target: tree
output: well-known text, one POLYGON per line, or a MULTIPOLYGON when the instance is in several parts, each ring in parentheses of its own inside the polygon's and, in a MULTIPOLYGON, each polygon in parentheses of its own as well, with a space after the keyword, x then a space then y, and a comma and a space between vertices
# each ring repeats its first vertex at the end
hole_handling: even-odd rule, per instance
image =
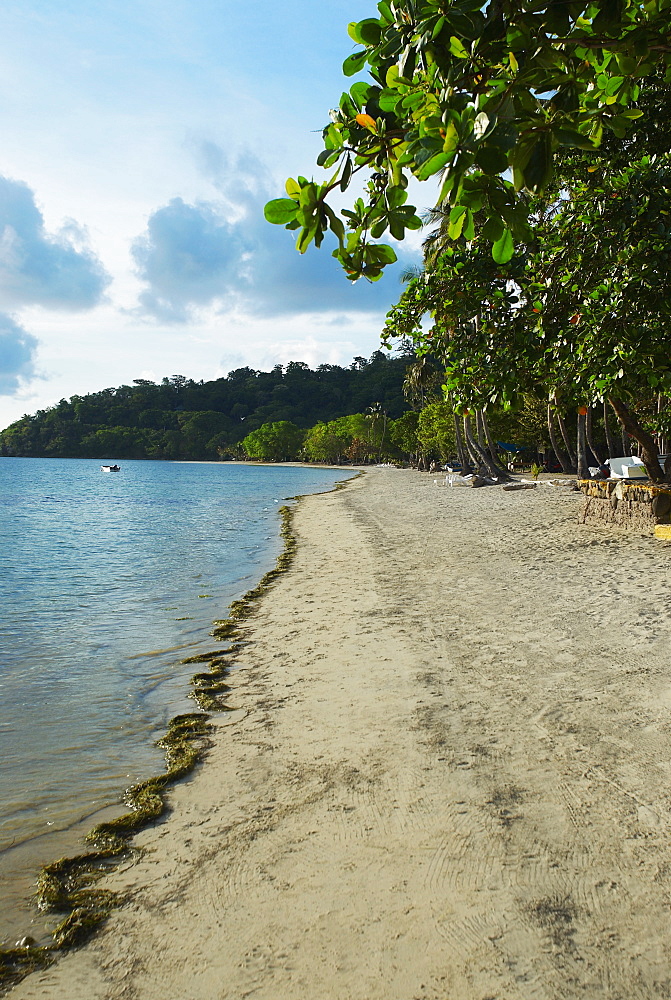
MULTIPOLYGON (((578 472, 586 475, 589 407, 607 398, 626 432, 638 440, 650 477, 657 481, 663 478, 651 429, 636 414, 637 405, 657 392, 666 397, 671 390, 671 367, 667 331, 671 313, 671 287, 668 264, 671 248, 671 155, 654 154, 625 165, 619 160, 614 168, 604 161, 574 172, 565 168, 561 193, 536 201, 529 239, 506 264, 493 261, 478 226, 470 239, 444 240, 444 212, 438 230, 426 245, 425 270, 410 281, 399 303, 389 314, 384 337, 411 337, 419 354, 434 353, 441 357, 446 367, 445 389, 457 409, 483 408, 492 403, 514 406, 520 393, 545 394, 559 421, 567 453, 559 445, 550 408, 548 426, 557 455, 566 471, 576 464, 560 408, 578 409, 578 472), (427 312, 435 323, 427 333, 421 322, 427 312)), ((663 411, 652 429, 662 430, 663 411)))
POLYGON ((584 404, 607 398, 626 431, 638 441, 649 473, 655 481, 663 478, 653 437, 634 413, 637 400, 660 392, 667 394, 671 389, 671 357, 668 347, 668 326, 671 319, 671 286, 668 263, 671 252, 671 155, 643 156, 637 161, 615 170, 603 164, 589 180, 574 181, 568 196, 541 235, 535 273, 540 313, 538 324, 546 343, 545 361, 562 393, 584 404))
POLYGON ((443 460, 448 459, 456 453, 457 444, 456 440, 453 410, 450 404, 444 401, 435 401, 426 405, 419 415, 417 429, 417 438, 423 450, 443 460))
POLYGON ((289 421, 280 421, 262 425, 259 429, 252 432, 243 439, 242 446, 249 458, 258 459, 264 461, 289 461, 297 458, 305 436, 305 432, 289 421))
POLYGON ((275 367, 270 373, 243 368, 210 382, 194 382, 177 375, 158 384, 143 380, 64 401, 15 423, 0 434, 0 447, 5 453, 73 457, 87 455, 93 434, 111 427, 124 427, 136 433, 137 457, 183 459, 216 459, 223 447, 225 454, 236 454, 236 446, 245 435, 265 424, 286 420, 307 429, 319 421, 327 422, 351 412, 364 410, 378 400, 393 419, 404 411, 403 384, 408 357, 395 357, 378 350, 369 359, 361 358, 349 368, 326 364, 313 371, 301 362, 275 367))
POLYGON ((409 410, 399 418, 390 422, 389 435, 391 442, 412 461, 420 462, 420 456, 421 444, 418 437, 418 429, 419 413, 414 410, 409 410))
POLYGON ((595 150, 606 130, 621 139, 643 111, 629 106, 639 98, 640 83, 658 72, 668 81, 671 56, 670 18, 667 0, 570 0, 564 3, 530 0, 492 0, 483 8, 480 0, 381 0, 377 15, 348 26, 358 49, 343 62, 343 73, 351 78, 367 66, 370 80, 356 82, 342 97, 323 133, 324 147, 316 162, 335 173, 323 184, 300 177, 286 181, 287 196, 267 203, 266 220, 297 231, 297 249, 304 253, 312 241, 319 246, 329 228, 339 242, 334 254, 352 281, 362 276, 375 281, 396 257, 391 247, 374 242, 388 230, 396 240, 421 224, 413 206, 407 204, 408 175, 423 181, 441 175, 437 204, 449 207, 452 238, 472 238, 475 214, 481 212, 486 220, 483 231, 497 263, 505 263, 514 253, 514 241, 528 239, 528 196, 542 192, 551 181, 554 153, 561 148, 595 150), (363 195, 337 216, 327 197, 338 189, 345 191, 361 171, 369 177, 363 195))
POLYGON ((341 421, 331 421, 327 423, 320 422, 306 432, 304 444, 304 451, 309 461, 331 464, 340 464, 342 459, 351 443, 352 437, 351 433, 343 426, 341 421))

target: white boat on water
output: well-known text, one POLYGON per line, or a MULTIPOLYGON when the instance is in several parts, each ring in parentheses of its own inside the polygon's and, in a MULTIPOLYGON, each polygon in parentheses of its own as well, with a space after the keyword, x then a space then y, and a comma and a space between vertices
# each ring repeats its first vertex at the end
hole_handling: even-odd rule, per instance
POLYGON ((115 464, 116 465, 101 465, 100 469, 104 472, 116 472, 120 471, 121 467, 115 464))

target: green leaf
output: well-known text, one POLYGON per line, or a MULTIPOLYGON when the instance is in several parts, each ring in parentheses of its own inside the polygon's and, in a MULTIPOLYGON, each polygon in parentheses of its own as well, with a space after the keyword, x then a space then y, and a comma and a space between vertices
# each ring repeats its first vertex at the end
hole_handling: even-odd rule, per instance
POLYGON ((455 36, 450 36, 450 53, 457 58, 465 59, 469 57, 469 53, 465 48, 460 40, 455 36))
POLYGON ((369 245, 368 250, 369 258, 381 264, 386 265, 395 263, 398 259, 396 254, 391 246, 384 244, 378 244, 376 245, 369 245))
POLYGON ((508 169, 508 158, 504 150, 496 146, 486 145, 477 150, 475 163, 482 169, 484 173, 491 175, 498 175, 508 169))
POLYGON ((403 240, 405 236, 405 218, 394 213, 390 213, 389 218, 389 225, 390 231, 393 237, 398 240, 403 240))
POLYGON ((552 174, 552 154, 550 137, 548 133, 541 133, 532 147, 528 161, 522 169, 524 184, 529 190, 535 193, 544 189, 552 174))
POLYGON ((350 95, 358 110, 361 111, 367 102, 373 90, 372 86, 364 81, 359 81, 350 88, 350 95))
POLYGON ((334 124, 331 124, 325 129, 323 134, 326 147, 330 149, 339 149, 343 147, 344 141, 340 129, 336 128, 334 124))
POLYGON ((299 234, 296 243, 296 248, 301 254, 305 253, 310 243, 317 234, 318 226, 317 220, 315 218, 309 226, 303 228, 299 234))
POLYGON ((340 183, 340 189, 344 192, 348 186, 353 172, 352 161, 351 156, 348 156, 344 163, 340 183))
POLYGON ((459 143, 459 134, 456 126, 454 122, 450 122, 447 128, 443 144, 443 151, 448 154, 453 154, 459 143))
POLYGON ((387 202, 390 208, 397 208, 404 204, 407 200, 407 192, 402 187, 396 186, 391 186, 387 188, 386 194, 387 202))
POLYGON ((505 230, 505 226, 503 220, 496 216, 491 215, 487 220, 483 227, 483 234, 485 238, 495 244, 499 239, 500 240, 505 230))
POLYGON ((334 232, 341 246, 343 245, 345 236, 345 231, 343 222, 335 214, 333 210, 325 203, 324 208, 329 221, 331 230, 334 232))
POLYGON ((401 96, 396 90, 387 89, 383 90, 378 100, 379 106, 382 111, 389 112, 395 112, 397 104, 401 100, 401 96))
POLYGON ((264 217, 269 223, 281 225, 291 222, 295 219, 298 208, 297 204, 294 200, 282 198, 272 200, 265 205, 264 210, 264 217))
POLYGON ((507 263, 513 256, 515 248, 512 235, 507 228, 503 230, 502 236, 492 245, 492 255, 495 262, 499 264, 507 263))
POLYGON ((426 180, 445 166, 451 158, 450 154, 441 152, 434 155, 424 162, 417 174, 420 180, 426 180))
POLYGON ((332 166, 339 158, 341 154, 340 150, 333 150, 328 149, 321 151, 317 158, 317 164, 325 168, 332 166))
POLYGON ((472 210, 467 209, 465 216, 465 222, 462 234, 466 240, 470 242, 475 239, 475 228, 472 210))
POLYGON ((358 23, 357 28, 360 41, 364 44, 371 46, 375 46, 379 44, 381 36, 382 30, 381 26, 376 19, 366 19, 358 23))
POLYGON ((574 130, 562 128, 557 128, 553 133, 558 142, 562 145, 567 147, 593 151, 595 148, 594 144, 590 138, 574 130))
POLYGON ((394 88, 398 85, 400 73, 397 65, 393 63, 387 70, 385 78, 385 83, 388 88, 394 88))
POLYGON ((624 77, 620 76, 614 76, 616 77, 611 77, 608 81, 605 91, 608 96, 614 96, 620 88, 624 81, 624 77))
POLYGON ((285 187, 287 194, 291 197, 300 195, 300 186, 297 181, 292 178, 288 178, 285 183, 285 187))
POLYGON ((460 237, 465 223, 467 210, 465 206, 461 205, 457 205, 451 210, 449 218, 448 234, 451 239, 455 240, 460 237))
POLYGON ((345 76, 350 77, 361 71, 366 63, 366 51, 364 50, 359 52, 354 53, 345 59, 342 69, 345 76))

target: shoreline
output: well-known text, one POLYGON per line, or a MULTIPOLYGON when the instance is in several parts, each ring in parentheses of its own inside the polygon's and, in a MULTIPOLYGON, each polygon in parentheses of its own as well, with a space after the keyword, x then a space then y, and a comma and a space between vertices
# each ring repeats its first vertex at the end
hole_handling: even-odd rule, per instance
POLYGON ((671 764, 671 670, 669 666, 671 559, 651 538, 577 525, 578 495, 562 491, 446 490, 418 472, 372 468, 342 490, 305 497, 295 519, 297 555, 291 572, 279 578, 240 626, 243 634, 229 681, 234 712, 218 716, 208 762, 171 789, 169 815, 135 837, 145 856, 104 881, 128 899, 88 945, 22 982, 11 997, 93 1000, 122 996, 158 1000, 168 991, 196 1000, 245 996, 308 1000, 319 981, 322 998, 368 1000, 519 998, 610 997, 613 991, 644 1000, 671 974, 665 946, 671 928, 664 868, 671 809, 665 789, 671 764))
MULTIPOLYGON (((113 827, 119 827, 120 821, 139 818, 137 812, 129 813, 129 800, 148 783, 162 782, 166 775, 164 770, 148 780, 140 775, 153 772, 153 768, 139 773, 121 797, 94 806, 88 811, 78 815, 67 825, 33 835, 29 834, 5 848, 3 852, 5 858, 20 858, 20 871, 11 887, 13 894, 23 892, 26 898, 12 899, 12 913, 16 918, 13 926, 9 919, 4 920, 5 942, 0 952, 0 959, 4 960, 12 951, 13 946, 10 942, 33 935, 38 939, 34 958, 38 958, 43 947, 48 949, 54 946, 50 935, 63 922, 64 908, 59 906, 60 913, 40 912, 35 902, 35 879, 42 883, 39 895, 45 892, 44 879, 48 882, 46 892, 53 895, 54 887, 50 877, 61 862, 65 862, 71 880, 70 862, 89 850, 92 871, 99 865, 101 846, 103 855, 107 853, 104 845, 99 843, 94 846, 90 838, 101 825, 109 833, 113 827), (51 851, 43 847, 52 844, 51 851)), ((173 712, 190 712, 191 704, 195 713, 221 710, 217 704, 204 705, 202 700, 212 693, 201 686, 196 686, 190 672, 198 667, 181 667, 184 674, 183 707, 173 706, 173 712), (186 697, 194 699, 189 703, 186 697)), ((251 593, 276 574, 278 562, 285 558, 287 545, 282 543, 283 528, 276 535, 281 548, 272 567, 252 591, 243 594, 232 605, 247 601, 251 593)), ((166 720, 167 732, 158 727, 155 746, 161 747, 176 719, 185 718, 179 715, 166 720)), ((191 662, 201 664, 201 671, 207 668, 207 662, 213 657, 200 654, 182 661, 185 665, 191 662)), ((154 765, 159 767, 173 751, 159 750, 154 751, 157 759, 154 765)), ((202 649, 208 647, 207 628, 196 644, 202 649)), ((182 656, 195 646, 192 640, 183 644, 182 656)), ((222 641, 221 648, 216 651, 217 657, 226 655, 226 643, 222 641)), ((352 477, 358 474, 355 469, 339 470, 352 477)), ((88 868, 87 856, 83 856, 83 868, 88 868)), ((135 656, 155 656, 156 651, 135 656)), ((326 490, 336 488, 337 484, 325 486, 326 490)), ((175 646, 173 652, 178 653, 181 647, 175 646)), ((0 981, 0 991, 4 984, 0 981)))

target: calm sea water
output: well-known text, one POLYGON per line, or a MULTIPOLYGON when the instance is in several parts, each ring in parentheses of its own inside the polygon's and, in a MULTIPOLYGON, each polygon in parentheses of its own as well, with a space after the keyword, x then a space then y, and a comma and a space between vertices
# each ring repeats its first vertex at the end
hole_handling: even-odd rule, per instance
POLYGON ((329 489, 346 475, 342 471, 310 468, 124 461, 120 473, 102 474, 98 460, 0 459, 0 942, 26 932, 40 938, 44 929, 27 903, 38 865, 77 848, 78 839, 129 784, 163 769, 163 755, 154 745, 172 714, 195 709, 186 696, 193 667, 180 663, 184 657, 212 648, 211 622, 273 566, 280 549, 278 508, 284 498, 329 489))

